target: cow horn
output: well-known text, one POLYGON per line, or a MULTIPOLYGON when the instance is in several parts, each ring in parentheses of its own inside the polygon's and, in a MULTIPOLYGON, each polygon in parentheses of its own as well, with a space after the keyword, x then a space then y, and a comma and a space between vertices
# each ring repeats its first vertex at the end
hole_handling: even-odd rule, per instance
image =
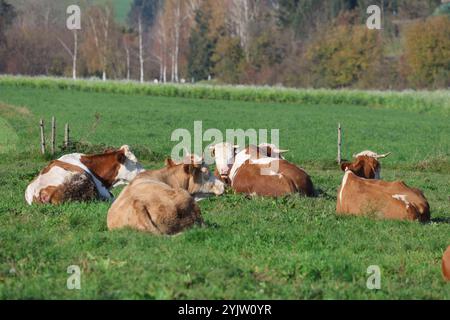
POLYGON ((276 152, 281 154, 289 152, 291 150, 282 150, 276 149, 278 150, 273 150, 276 152))
POLYGON ((377 157, 375 158, 380 159, 386 158, 391 155, 391 152, 388 153, 380 155, 375 156, 377 157))

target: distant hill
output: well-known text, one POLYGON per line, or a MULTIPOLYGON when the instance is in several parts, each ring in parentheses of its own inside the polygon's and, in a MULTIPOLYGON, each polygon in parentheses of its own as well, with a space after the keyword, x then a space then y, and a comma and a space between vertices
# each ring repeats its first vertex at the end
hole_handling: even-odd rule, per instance
POLYGON ((115 13, 117 21, 121 23, 125 23, 132 4, 133 0, 93 0, 94 3, 104 3, 110 1, 112 1, 113 4, 115 9, 115 13))
MULTIPOLYGON (((132 4, 133 0, 87 0, 88 3, 98 4, 107 3, 108 1, 112 2, 115 10, 115 14, 116 18, 119 23, 125 23, 132 4)), ((56 1, 53 1, 52 6, 66 6, 70 4, 75 4, 81 2, 76 0, 60 0, 56 1)), ((27 0, 10 0, 6 1, 18 8, 22 8, 22 9, 27 7, 27 0)))

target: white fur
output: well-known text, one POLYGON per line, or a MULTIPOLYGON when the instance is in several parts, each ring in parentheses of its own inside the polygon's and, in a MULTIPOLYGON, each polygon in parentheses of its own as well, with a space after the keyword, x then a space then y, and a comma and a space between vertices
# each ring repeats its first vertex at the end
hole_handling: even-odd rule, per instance
POLYGON ((39 197, 40 191, 45 188, 51 186, 57 186, 63 184, 66 180, 73 176, 73 173, 65 170, 62 168, 55 166, 45 174, 40 176, 36 179, 28 186, 26 190, 25 195, 26 202, 30 205, 32 204, 34 197, 39 197))
POLYGON ((353 173, 349 170, 346 170, 343 180, 339 196, 339 198, 342 206, 343 193, 345 186, 346 186, 349 175, 353 173))
POLYGON ((407 195, 406 195, 396 194, 398 195, 393 195, 392 197, 397 200, 401 201, 405 203, 407 210, 410 206, 410 203, 407 198, 407 195))
POLYGON ((101 198, 105 200, 111 200, 113 199, 108 189, 102 184, 100 180, 96 178, 88 168, 80 161, 82 154, 69 154, 71 155, 66 155, 57 160, 79 167, 89 174, 92 178, 100 195, 101 198))
POLYGON ((229 174, 230 168, 235 161, 235 150, 237 147, 227 142, 225 143, 221 143, 211 147, 214 151, 215 157, 216 167, 220 175, 225 175, 229 174))

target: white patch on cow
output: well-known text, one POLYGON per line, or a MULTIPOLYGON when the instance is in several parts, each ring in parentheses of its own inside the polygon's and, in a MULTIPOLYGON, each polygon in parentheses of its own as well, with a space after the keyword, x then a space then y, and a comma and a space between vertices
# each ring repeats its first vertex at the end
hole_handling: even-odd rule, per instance
POLYGON ((347 169, 345 173, 341 187, 341 188, 339 196, 339 198, 342 206, 343 193, 345 186, 346 186, 349 175, 353 173, 351 171, 347 169))
POLYGON ((250 159, 250 154, 247 154, 246 150, 243 150, 236 155, 235 160, 235 161, 230 172, 229 176, 231 183, 232 184, 235 177, 238 171, 244 163, 250 159))
POLYGON ((355 158, 357 158, 361 156, 365 156, 373 158, 375 158, 379 155, 378 154, 372 151, 368 150, 361 152, 353 156, 355 158))
POLYGON ((97 179, 93 173, 80 161, 82 154, 70 154, 61 157, 61 158, 57 159, 62 162, 68 163, 72 165, 76 166, 82 169, 90 175, 94 182, 101 198, 105 200, 113 200, 113 198, 108 190, 98 178, 97 179))
POLYGON ((46 173, 41 175, 37 178, 26 188, 25 196, 26 201, 30 206, 33 202, 34 197, 39 197, 41 190, 51 186, 57 187, 61 185, 69 178, 73 176, 73 173, 64 169, 56 166, 52 168, 46 173))
POLYGON ((407 198, 407 195, 406 195, 396 194, 398 195, 394 195, 391 197, 397 200, 401 201, 405 203, 407 209, 409 209, 410 205, 410 203, 407 198))
POLYGON ((217 170, 220 175, 228 175, 235 161, 235 152, 237 147, 227 142, 225 143, 221 143, 211 147, 214 151, 214 155, 217 170))

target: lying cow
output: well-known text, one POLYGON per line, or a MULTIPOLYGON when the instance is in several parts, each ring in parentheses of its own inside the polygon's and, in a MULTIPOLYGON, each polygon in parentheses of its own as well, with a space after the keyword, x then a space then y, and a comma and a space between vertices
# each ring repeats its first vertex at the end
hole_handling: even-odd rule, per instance
POLYGON ((75 201, 105 200, 110 201, 114 199, 109 190, 114 187, 121 184, 128 183, 144 170, 128 146, 123 146, 119 150, 113 151, 109 151, 103 154, 94 155, 74 154, 66 155, 57 160, 53 161, 45 168, 40 173, 28 186, 25 193, 25 199, 28 204, 49 204, 58 205, 66 202, 75 201))
POLYGON ((365 151, 360 153, 353 156, 355 160, 352 162, 346 162, 341 164, 342 171, 350 170, 358 176, 363 178, 370 179, 381 179, 381 166, 378 160, 388 157, 391 153, 384 154, 380 155, 374 152, 370 151, 365 151))
POLYGON ((126 227, 158 235, 175 235, 196 224, 202 224, 201 212, 193 196, 197 195, 210 194, 220 195, 224 193, 224 184, 209 172, 208 167, 201 161, 193 161, 188 164, 176 164, 169 158, 164 169, 141 173, 130 185, 125 188, 109 210, 107 221, 109 230, 118 229, 126 227))
POLYGON ((307 173, 302 169, 280 157, 287 150, 280 150, 273 145, 251 146, 241 151, 234 155, 236 149, 228 143, 223 143, 213 147, 217 170, 220 173, 221 179, 227 181, 235 192, 250 195, 266 196, 277 197, 297 193, 311 197, 315 195, 313 184, 307 173))
POLYGON ((408 187, 404 182, 388 182, 361 178, 349 169, 347 169, 337 196, 337 206, 336 210, 338 214, 363 215, 372 213, 379 214, 384 218, 388 219, 411 220, 417 220, 425 222, 430 220, 430 208, 426 199, 420 190, 408 187))
POLYGON ((450 245, 445 252, 442 259, 442 270, 444 278, 446 281, 450 281, 450 245))

